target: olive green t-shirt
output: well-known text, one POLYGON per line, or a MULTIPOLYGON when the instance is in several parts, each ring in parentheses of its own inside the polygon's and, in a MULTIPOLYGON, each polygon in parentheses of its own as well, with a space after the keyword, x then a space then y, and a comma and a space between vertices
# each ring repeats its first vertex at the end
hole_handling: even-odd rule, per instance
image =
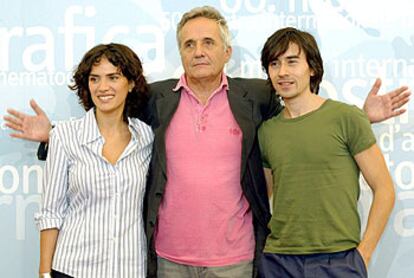
POLYGON ((283 118, 283 112, 263 123, 259 130, 259 141, 265 168, 271 168, 273 175, 273 213, 269 226, 271 232, 266 241, 265 252, 287 254, 307 254, 343 251, 357 246, 360 240, 360 221, 357 209, 357 201, 359 197, 359 169, 353 157, 357 154, 372 146, 376 141, 369 122, 363 111, 356 107, 328 99, 318 109, 300 117, 289 119, 283 118))

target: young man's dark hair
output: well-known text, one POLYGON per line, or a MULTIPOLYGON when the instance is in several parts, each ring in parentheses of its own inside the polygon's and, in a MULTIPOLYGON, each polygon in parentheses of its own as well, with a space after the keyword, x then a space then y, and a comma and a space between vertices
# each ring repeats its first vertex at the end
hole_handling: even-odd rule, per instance
POLYGON ((324 71, 323 67, 323 63, 317 43, 313 36, 306 32, 298 30, 292 27, 288 27, 279 30, 272 34, 267 40, 261 52, 261 63, 263 68, 269 77, 268 67, 270 63, 276 59, 282 54, 285 53, 291 43, 298 45, 300 51, 304 51, 308 65, 315 75, 311 76, 310 83, 311 92, 318 95, 319 89, 319 85, 322 80, 324 71))

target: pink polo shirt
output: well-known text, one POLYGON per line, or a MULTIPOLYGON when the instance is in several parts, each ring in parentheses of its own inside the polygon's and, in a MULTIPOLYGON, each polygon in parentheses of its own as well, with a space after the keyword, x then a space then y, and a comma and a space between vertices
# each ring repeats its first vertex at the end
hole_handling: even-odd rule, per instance
POLYGON ((177 109, 170 123, 166 133, 167 180, 165 192, 159 209, 155 245, 158 256, 177 263, 198 266, 225 266, 253 259, 255 246, 251 210, 241 188, 240 179, 242 132, 232 114, 227 97, 228 84, 226 77, 223 73, 221 85, 210 97, 206 105, 201 104, 188 87, 184 74, 180 79, 175 89, 176 93, 181 89, 181 98, 177 109))

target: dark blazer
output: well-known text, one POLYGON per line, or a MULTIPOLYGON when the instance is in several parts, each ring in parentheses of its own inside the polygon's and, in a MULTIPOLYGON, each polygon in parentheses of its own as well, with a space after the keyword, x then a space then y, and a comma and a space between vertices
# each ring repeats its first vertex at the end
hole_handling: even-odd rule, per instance
MULTIPOLYGON (((262 251, 265 243, 266 237, 269 232, 267 225, 270 218, 269 204, 257 136, 257 130, 261 122, 281 111, 281 105, 277 100, 274 92, 266 81, 259 79, 228 78, 229 88, 228 97, 231 110, 243 133, 241 171, 240 179, 243 192, 250 205, 253 215, 254 230, 256 243, 255 256, 255 271, 257 267, 257 258, 262 251)), ((163 196, 167 179, 166 170, 166 156, 165 137, 166 131, 179 103, 181 93, 172 91, 178 82, 177 78, 154 83, 150 85, 151 97, 148 108, 148 121, 152 126, 155 133, 152 159, 148 176, 147 186, 144 204, 144 212, 145 224, 148 246, 148 277, 156 277, 156 255, 154 245, 154 229, 156 224, 159 206, 163 196)))

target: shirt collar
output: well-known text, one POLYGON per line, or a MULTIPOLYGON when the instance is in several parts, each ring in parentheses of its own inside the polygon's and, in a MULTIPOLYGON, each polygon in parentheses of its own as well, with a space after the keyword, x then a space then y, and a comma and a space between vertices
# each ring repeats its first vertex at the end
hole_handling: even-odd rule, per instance
MULTIPOLYGON (((173 90, 174 92, 178 92, 182 89, 184 89, 189 92, 193 92, 192 91, 188 86, 187 80, 186 79, 185 74, 186 73, 182 74, 179 80, 173 90)), ((218 88, 215 90, 216 92, 222 90, 228 90, 228 80, 226 74, 223 73, 225 72, 222 72, 221 77, 221 82, 218 88)))
POLYGON ((96 140, 100 138, 101 136, 99 129, 97 125, 94 108, 91 108, 86 114, 83 120, 83 128, 79 130, 81 140, 82 144, 87 144, 96 140))
POLYGON ((136 140, 137 142, 140 136, 140 127, 139 120, 135 118, 129 118, 128 116, 128 126, 131 133, 131 140, 135 142, 136 140))
MULTIPOLYGON (((91 108, 86 114, 83 121, 83 128, 79 130, 80 136, 79 136, 81 144, 87 144, 95 141, 101 138, 103 138, 99 130, 96 119, 95 113, 95 109, 91 108)), ((137 141, 139 137, 139 128, 138 119, 128 118, 128 126, 131 133, 131 137, 133 141, 137 141)))

